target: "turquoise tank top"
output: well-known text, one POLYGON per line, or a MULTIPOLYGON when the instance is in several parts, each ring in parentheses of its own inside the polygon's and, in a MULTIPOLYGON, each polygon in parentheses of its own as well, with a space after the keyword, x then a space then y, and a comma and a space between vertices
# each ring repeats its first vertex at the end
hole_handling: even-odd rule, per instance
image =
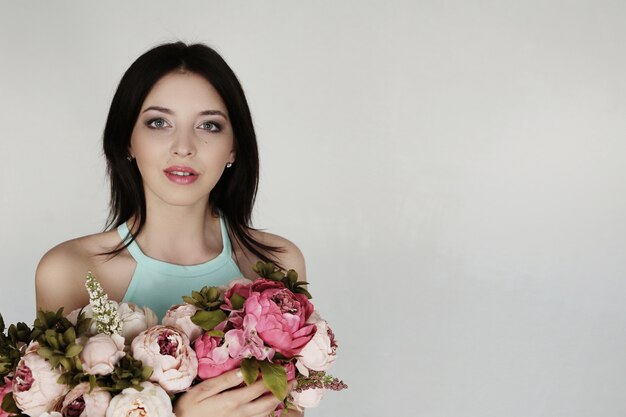
MULTIPOLYGON (((191 295, 193 290, 198 291, 204 286, 215 286, 224 285, 236 278, 244 277, 232 257, 232 250, 226 227, 226 221, 220 211, 220 220, 223 250, 217 257, 201 264, 187 266, 168 263, 149 257, 142 252, 135 240, 127 248, 137 264, 128 288, 123 298, 123 302, 131 302, 141 306, 147 306, 155 312, 160 321, 166 312, 172 305, 183 303, 182 295, 191 295)), ((124 223, 116 228, 122 240, 126 243, 130 238, 128 226, 124 223)))

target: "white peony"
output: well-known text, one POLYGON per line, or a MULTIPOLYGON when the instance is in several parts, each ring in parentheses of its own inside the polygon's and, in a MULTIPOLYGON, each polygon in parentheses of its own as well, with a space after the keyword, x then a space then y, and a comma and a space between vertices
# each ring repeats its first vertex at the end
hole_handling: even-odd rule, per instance
POLYGON ((304 408, 312 408, 318 406, 323 396, 325 389, 321 388, 311 388, 300 392, 292 391, 291 395, 293 399, 293 404, 297 406, 300 411, 304 408))
POLYGON ((106 413, 106 417, 120 417, 135 416, 158 417, 175 417, 169 396, 160 386, 149 382, 142 382, 143 391, 138 391, 133 388, 127 388, 113 398, 110 403, 106 413))
POLYGON ((155 313, 148 307, 139 307, 133 303, 125 303, 127 302, 119 304, 118 311, 122 325, 122 335, 125 339, 125 345, 131 345, 132 341, 138 334, 147 329, 158 324, 158 319, 155 313))
POLYGON ((300 356, 296 362, 296 366, 299 372, 305 376, 309 376, 309 370, 320 371, 327 371, 336 359, 336 350, 334 346, 334 340, 331 338, 332 332, 327 322, 319 317, 319 315, 315 315, 317 331, 311 340, 304 346, 299 354, 300 356))
POLYGON ((192 343, 203 334, 203 329, 191 321, 191 317, 200 309, 197 307, 190 304, 180 304, 172 306, 166 313, 162 321, 163 325, 175 327, 183 331, 189 339, 190 343, 192 343))

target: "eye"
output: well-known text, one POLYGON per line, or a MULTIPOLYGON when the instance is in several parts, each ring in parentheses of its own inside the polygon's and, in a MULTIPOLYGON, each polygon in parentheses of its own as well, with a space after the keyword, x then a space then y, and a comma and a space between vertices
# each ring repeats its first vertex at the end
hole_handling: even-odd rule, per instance
POLYGON ((199 125, 200 129, 204 129, 211 132, 217 132, 221 131, 221 127, 218 123, 211 121, 206 121, 199 125))
POLYGON ((153 129, 160 129, 165 128, 167 124, 165 120, 161 118, 156 118, 150 120, 146 122, 146 126, 153 129))

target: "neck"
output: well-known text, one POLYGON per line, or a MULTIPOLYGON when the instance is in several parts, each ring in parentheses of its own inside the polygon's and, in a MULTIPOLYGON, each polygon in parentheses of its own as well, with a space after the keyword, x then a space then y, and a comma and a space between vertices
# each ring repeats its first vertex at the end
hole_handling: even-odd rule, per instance
MULTIPOLYGON (((194 265, 203 263, 218 256, 223 250, 220 222, 219 217, 212 217, 210 204, 206 203, 192 206, 148 205, 147 209, 146 222, 140 234, 136 240, 141 249, 147 256, 167 262, 182 265, 194 265)), ((129 228, 135 233, 137 228, 135 218, 128 221, 129 228)))

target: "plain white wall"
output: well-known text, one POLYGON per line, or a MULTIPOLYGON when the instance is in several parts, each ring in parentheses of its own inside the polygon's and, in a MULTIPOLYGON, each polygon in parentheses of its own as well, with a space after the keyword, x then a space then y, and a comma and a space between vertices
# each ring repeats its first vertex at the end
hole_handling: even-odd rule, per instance
POLYGON ((626 416, 626 261, 626 143, 626 3, 620 0, 414 1, 197 1, 175 3, 162 1, 56 1, 2 2, 0 8, 0 234, 0 310, 8 322, 32 321, 34 309, 33 271, 44 252, 61 241, 102 230, 109 200, 99 142, 111 97, 122 73, 138 55, 158 43, 177 39, 206 42, 219 49, 238 75, 248 95, 260 142, 262 174, 254 225, 291 239, 304 251, 315 304, 333 324, 340 343, 340 356, 333 371, 351 385, 347 392, 329 394, 311 416, 425 416, 433 417, 626 416))

